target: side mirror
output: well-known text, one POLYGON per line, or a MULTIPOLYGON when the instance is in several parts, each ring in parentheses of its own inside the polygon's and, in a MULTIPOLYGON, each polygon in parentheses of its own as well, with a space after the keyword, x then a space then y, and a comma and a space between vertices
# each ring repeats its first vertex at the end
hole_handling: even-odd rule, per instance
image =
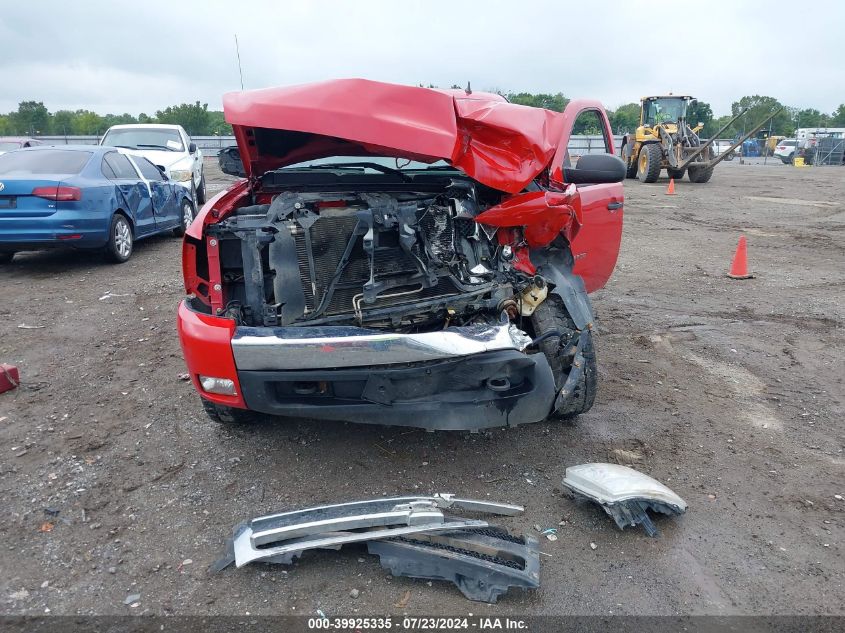
POLYGON ((245 177, 246 173, 243 164, 238 147, 228 147, 220 150, 218 154, 218 163, 221 170, 226 174, 237 177, 245 177))
POLYGON ((625 163, 616 156, 608 154, 587 154, 580 157, 575 168, 564 168, 564 179, 566 183, 575 184, 597 184, 621 182, 625 179, 626 171, 625 163))
POLYGON ((168 179, 166 170, 164 166, 160 165, 155 165, 156 167, 159 171, 164 179, 168 179))
POLYGON ((189 153, 191 154, 195 154, 197 150, 197 146, 194 142, 190 142, 188 148, 189 153))

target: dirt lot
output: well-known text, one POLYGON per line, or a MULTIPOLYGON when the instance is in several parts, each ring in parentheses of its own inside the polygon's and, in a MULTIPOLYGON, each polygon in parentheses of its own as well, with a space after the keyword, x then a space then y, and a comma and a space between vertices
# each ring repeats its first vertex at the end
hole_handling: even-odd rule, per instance
POLYGON ((458 613, 601 614, 844 614, 845 556, 845 488, 843 356, 845 349, 845 182, 843 169, 740 165, 723 162, 707 186, 678 182, 675 197, 663 195, 667 184, 626 183, 626 224, 621 258, 609 286, 594 296, 600 330, 597 347, 602 382, 595 408, 574 424, 546 423, 473 435, 302 421, 281 421, 243 428, 222 428, 207 419, 190 384, 178 378, 184 369, 175 330, 175 310, 182 293, 179 240, 165 237, 140 244, 130 263, 118 267, 75 253, 25 253, 0 271, 0 361, 19 365, 24 387, 0 396, 0 537, 0 609, 3 613, 312 614, 458 613), (376 560, 357 550, 310 554, 291 567, 255 565, 210 576, 206 572, 236 522, 293 506, 409 492, 445 491, 525 504, 526 516, 504 522, 514 530, 533 531, 533 525, 559 528, 559 541, 542 541, 542 587, 531 594, 513 590, 495 606, 467 602, 451 584, 390 578, 376 560), (666 483, 688 501, 690 509, 683 518, 657 520, 663 536, 650 540, 640 529, 619 530, 597 507, 575 504, 559 487, 565 467, 587 461, 629 462, 666 483), (740 233, 747 235, 754 280, 732 282, 725 274, 740 233), (404 609, 394 606, 408 590, 411 596, 404 609), (136 592, 141 598, 131 607, 123 601, 136 592))

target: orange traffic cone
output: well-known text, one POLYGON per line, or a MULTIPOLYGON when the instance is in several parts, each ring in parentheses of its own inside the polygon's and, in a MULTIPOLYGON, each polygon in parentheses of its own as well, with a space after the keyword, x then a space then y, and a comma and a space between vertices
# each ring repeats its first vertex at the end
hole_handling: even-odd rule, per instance
POLYGON ((674 178, 670 178, 670 180, 666 193, 666 195, 674 195, 675 191, 674 178))
POLYGON ((739 239, 738 244, 730 270, 727 276, 733 279, 744 279, 753 278, 753 275, 749 273, 747 263, 747 243, 746 238, 743 234, 739 239))

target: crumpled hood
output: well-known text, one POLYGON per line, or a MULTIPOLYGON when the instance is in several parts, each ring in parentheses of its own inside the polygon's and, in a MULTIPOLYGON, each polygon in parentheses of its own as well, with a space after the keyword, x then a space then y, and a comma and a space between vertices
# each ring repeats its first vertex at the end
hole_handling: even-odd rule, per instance
POLYGON ((499 95, 423 88, 356 79, 342 79, 288 87, 229 93, 223 97, 226 122, 232 124, 247 176, 258 176, 269 170, 312 159, 342 155, 364 156, 371 155, 403 157, 429 163, 444 159, 479 182, 509 193, 519 192, 547 167, 555 154, 563 129, 562 115, 548 110, 512 104, 499 95))

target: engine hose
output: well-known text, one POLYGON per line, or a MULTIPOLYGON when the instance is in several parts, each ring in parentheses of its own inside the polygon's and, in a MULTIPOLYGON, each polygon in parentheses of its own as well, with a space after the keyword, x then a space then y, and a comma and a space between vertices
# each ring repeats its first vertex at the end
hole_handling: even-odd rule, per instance
POLYGON ((527 348, 534 348, 539 346, 539 344, 547 339, 554 337, 560 338, 563 335, 557 330, 549 330, 531 341, 527 348))

